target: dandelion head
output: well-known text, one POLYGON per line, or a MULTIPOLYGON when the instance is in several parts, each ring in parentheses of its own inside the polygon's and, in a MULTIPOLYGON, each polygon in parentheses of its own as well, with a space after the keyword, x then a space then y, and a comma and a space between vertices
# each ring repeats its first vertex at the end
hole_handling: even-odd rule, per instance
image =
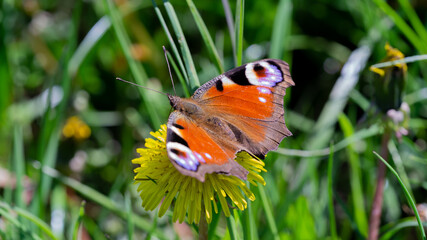
MULTIPOLYGON (((252 201, 256 199, 244 181, 234 176, 230 176, 216 173, 206 174, 205 178, 205 182, 201 182, 194 178, 181 174, 173 165, 168 157, 166 149, 166 139, 167 129, 166 125, 162 125, 158 131, 150 133, 155 139, 150 138, 146 139, 145 148, 140 148, 136 150, 141 156, 131 161, 140 166, 135 169, 135 184, 139 184, 138 188, 142 202, 142 206, 147 210, 155 210, 160 204, 159 217, 163 216, 174 201, 173 216, 173 221, 183 222, 187 216, 188 223, 199 223, 202 211, 205 211, 206 221, 210 224, 213 212, 218 213, 218 202, 226 217, 230 216, 230 208, 229 204, 236 207, 242 211, 247 207, 247 199, 252 201)), ((258 183, 265 185, 265 180, 258 174, 262 171, 265 171, 264 164, 261 160, 255 158, 245 152, 239 152, 235 159, 242 166, 249 171, 247 178, 250 183, 254 185, 258 183)))

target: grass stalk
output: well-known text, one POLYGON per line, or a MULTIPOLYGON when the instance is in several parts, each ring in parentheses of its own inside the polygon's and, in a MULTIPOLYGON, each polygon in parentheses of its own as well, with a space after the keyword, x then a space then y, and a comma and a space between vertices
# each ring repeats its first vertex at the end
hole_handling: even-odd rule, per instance
POLYGON ((200 219, 198 231, 199 236, 198 239, 201 240, 205 240, 209 239, 209 234, 208 236, 209 230, 209 224, 207 223, 206 216, 205 208, 202 202, 202 206, 200 219))
POLYGON ((187 0, 187 3, 195 21, 199 31, 200 32, 208 51, 210 57, 212 62, 214 63, 219 73, 223 73, 224 72, 224 68, 221 62, 218 52, 210 34, 208 29, 196 7, 193 1, 191 0, 187 0))
POLYGON ((194 63, 185 37, 175 11, 172 5, 168 0, 164 0, 164 5, 170 21, 175 32, 176 37, 180 46, 182 55, 190 81, 190 88, 194 89, 200 86, 200 84, 194 63))
POLYGON ((276 224, 274 217, 274 216, 269 199, 266 194, 264 186, 262 184, 258 184, 258 187, 261 199, 266 216, 267 222, 270 229, 273 235, 274 239, 279 240, 280 238, 276 224))
POLYGON ((283 57, 284 49, 286 43, 286 38, 290 31, 292 16, 292 9, 293 9, 291 0, 281 0, 277 8, 274 22, 273 26, 273 30, 271 40, 271 45, 269 53, 270 58, 280 59, 283 57))
MULTIPOLYGON (((63 92, 63 96, 55 115, 52 116, 53 113, 50 107, 51 99, 51 90, 53 86, 53 81, 50 87, 47 103, 48 108, 42 120, 40 139, 37 145, 37 156, 43 166, 53 167, 56 162, 56 158, 59 142, 59 138, 61 123, 64 120, 69 98, 71 94, 71 87, 72 79, 67 70, 71 56, 75 49, 77 44, 78 28, 80 20, 82 1, 77 1, 74 7, 72 18, 72 26, 71 31, 66 48, 62 56, 58 77, 60 80, 63 92)), ((31 207, 34 214, 38 216, 42 216, 44 204, 47 200, 52 180, 49 176, 40 173, 41 177, 39 181, 39 186, 35 194, 31 207)))
POLYGON ((132 205, 131 195, 128 190, 125 193, 125 199, 124 199, 126 211, 127 213, 127 220, 126 218, 127 224, 127 236, 129 240, 131 240, 133 239, 134 231, 133 214, 132 205))
POLYGON ((245 0, 237 0, 236 7, 236 12, 235 29, 236 55, 236 66, 238 66, 242 65, 243 57, 243 41, 244 21, 244 12, 245 0))
POLYGON ((231 216, 226 218, 227 225, 227 229, 229 233, 230 239, 232 240, 236 240, 238 239, 236 234, 237 234, 238 230, 237 232, 236 222, 233 216, 231 216))
POLYGON ((423 240, 426 240, 426 235, 424 229, 423 224, 420 218, 420 216, 416 207, 416 206, 415 202, 411 196, 411 195, 404 184, 399 175, 390 165, 387 161, 387 160, 381 157, 381 155, 380 155, 374 151, 373 153, 381 160, 384 165, 385 166, 395 175, 403 190, 410 206, 414 213, 416 217, 418 224, 418 228, 420 231, 423 240))
MULTIPOLYGON (((336 152, 340 151, 350 145, 356 142, 375 136, 382 131, 376 123, 369 128, 360 130, 354 133, 350 136, 345 138, 333 146, 333 151, 336 152)), ((294 149, 278 148, 275 152, 279 153, 282 155, 286 156, 309 157, 319 157, 328 156, 330 153, 330 148, 326 148, 314 150, 304 150, 294 149)))
MULTIPOLYGON (((12 81, 9 69, 10 69, 9 64, 7 53, 7 47, 4 41, 5 41, 5 21, 0 20, 0 63, 1 61, 0 68, 0 79, 2 79, 0 82, 0 121, 4 122, 3 121, 6 116, 6 109, 8 105, 9 105, 11 101, 11 97, 13 93, 12 89, 13 81, 12 81)), ((3 14, 7 11, 5 8, 3 14)))
MULTIPOLYGON (((186 83, 185 85, 188 86, 189 84, 189 80, 187 72, 179 52, 174 40, 170 32, 161 12, 154 0, 152 0, 153 5, 157 16, 159 20, 166 35, 170 45, 180 68, 180 73, 184 76, 186 83)), ((178 74, 178 71, 175 72, 178 74)))
MULTIPOLYGON (((350 181, 351 191, 353 206, 354 215, 357 226, 362 235, 366 237, 368 230, 368 223, 365 210, 364 197, 361 181, 360 160, 357 153, 355 152, 353 144, 347 145, 347 150, 350 168, 350 181)), ((350 120, 346 115, 340 113, 339 119, 339 123, 346 139, 354 135, 354 130, 350 120)))
POLYGON ((228 0, 222 0, 222 3, 225 14, 225 16, 230 37, 231 41, 234 63, 237 65, 237 60, 236 55, 237 57, 236 50, 236 45, 235 30, 233 20, 233 18, 230 6, 228 0))
POLYGON ((386 165, 385 165, 388 160, 388 151, 387 146, 390 139, 390 132, 386 131, 382 136, 381 149, 381 155, 384 156, 384 161, 378 163, 376 188, 373 203, 370 217, 369 226, 368 239, 373 240, 378 239, 379 233, 380 222, 382 213, 383 195, 385 182, 386 169, 386 165))
MULTIPOLYGON (((144 69, 132 56, 130 51, 131 47, 131 42, 129 37, 126 31, 120 15, 117 9, 111 0, 104 0, 104 4, 107 10, 108 15, 112 24, 115 34, 118 40, 127 61, 130 69, 134 77, 137 84, 144 86, 146 86, 148 81, 148 77, 144 69)), ((158 127, 161 122, 159 117, 157 113, 154 108, 155 104, 150 102, 150 99, 143 88, 137 88, 140 94, 143 101, 144 106, 147 111, 152 127, 158 127)))
POLYGON ((331 141, 330 148, 330 153, 328 161, 328 174, 327 172, 328 180, 328 197, 329 209, 328 207, 329 212, 330 230, 331 238, 334 240, 338 239, 337 236, 336 224, 334 207, 333 186, 333 158, 334 154, 333 145, 331 141))
MULTIPOLYGON (((104 208, 114 213, 123 219, 127 219, 127 213, 124 207, 116 203, 108 197, 104 195, 92 188, 85 185, 74 179, 61 175, 59 172, 52 168, 46 167, 42 168, 43 173, 51 177, 56 179, 62 183, 78 192, 85 197, 90 200, 98 204, 104 208)), ((146 231, 151 231, 151 223, 145 219, 137 215, 133 214, 132 217, 132 221, 134 222, 135 226, 146 231)), ((156 236, 160 239, 167 239, 166 235, 161 231, 159 229, 155 229, 154 234, 156 236)))
MULTIPOLYGON (((6 218, 7 219, 16 226, 29 234, 34 238, 35 237, 34 232, 27 232, 28 230, 28 226, 27 226, 13 216, 12 212, 13 212, 20 217, 24 218, 28 220, 40 229, 47 236, 51 239, 57 240, 58 239, 55 235, 51 230, 48 224, 45 223, 45 222, 35 215, 24 209, 17 207, 10 207, 7 203, 3 202, 0 202, 0 214, 1 216, 6 218)), ((36 237, 36 239, 41 239, 40 237, 36 237)))
POLYGON ((23 192, 24 191, 23 186, 23 182, 25 175, 25 161, 24 156, 23 135, 22 128, 23 127, 18 124, 16 124, 14 128, 14 148, 13 159, 14 171, 16 179, 15 200, 16 206, 23 208, 25 207, 23 192))
POLYGON ((181 84, 182 88, 184 92, 184 94, 187 98, 191 96, 190 91, 189 93, 188 87, 186 81, 183 76, 171 54, 168 52, 167 51, 167 56, 169 60, 169 62, 174 70, 181 84))
POLYGON ((427 53, 427 45, 422 43, 423 42, 404 20, 400 17, 398 13, 389 5, 388 5, 386 1, 380 0, 374 0, 374 2, 387 16, 391 18, 394 23, 395 23, 397 28, 399 28, 406 37, 420 53, 427 53))
POLYGON ((426 28, 423 24, 415 11, 412 7, 409 1, 410 0, 398 0, 399 3, 409 20, 415 31, 425 44, 426 41, 427 43, 427 32, 426 28))
POLYGON ((86 202, 84 201, 83 200, 79 208, 78 215, 76 218, 76 221, 72 224, 74 225, 72 239, 75 240, 82 239, 81 232, 81 226, 83 218, 85 214, 85 206, 86 202))

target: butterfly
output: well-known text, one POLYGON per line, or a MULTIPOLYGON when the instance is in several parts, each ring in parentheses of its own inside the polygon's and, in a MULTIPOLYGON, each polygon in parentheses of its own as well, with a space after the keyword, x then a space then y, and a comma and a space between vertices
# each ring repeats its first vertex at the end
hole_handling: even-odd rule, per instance
POLYGON ((213 172, 229 175, 233 175, 246 181, 248 171, 234 160, 237 152, 244 151, 263 160, 268 151, 275 150, 283 139, 292 134, 285 125, 283 100, 286 88, 294 85, 289 70, 289 65, 282 60, 270 59, 264 59, 232 69, 210 80, 197 89, 191 98, 182 98, 168 94, 169 101, 174 110, 168 118, 166 146, 168 157, 172 163, 182 174, 196 178, 201 182, 205 182, 205 175, 213 172))

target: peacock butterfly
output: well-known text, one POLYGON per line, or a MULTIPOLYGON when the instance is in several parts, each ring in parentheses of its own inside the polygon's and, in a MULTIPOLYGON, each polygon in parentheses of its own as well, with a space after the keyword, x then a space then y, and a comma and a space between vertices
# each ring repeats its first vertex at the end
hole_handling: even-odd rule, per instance
POLYGON ((228 71, 203 84, 194 94, 191 98, 182 98, 168 94, 169 102, 175 110, 169 115, 166 146, 168 156, 174 166, 183 174, 196 178, 204 183, 206 173, 211 173, 215 172, 229 175, 233 175, 245 180, 249 172, 234 160, 236 153, 240 151, 246 151, 251 155, 263 159, 268 152, 277 149, 281 141, 286 137, 292 135, 285 125, 283 100, 286 88, 295 85, 289 73, 289 65, 282 60, 266 59, 246 64, 228 71))

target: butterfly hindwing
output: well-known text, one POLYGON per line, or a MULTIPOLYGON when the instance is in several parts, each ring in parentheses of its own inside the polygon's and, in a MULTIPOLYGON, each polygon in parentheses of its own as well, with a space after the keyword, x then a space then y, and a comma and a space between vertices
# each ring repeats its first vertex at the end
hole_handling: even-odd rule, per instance
POLYGON ((166 148, 168 152, 168 156, 176 168, 182 173, 196 178, 203 182, 206 173, 221 172, 225 174, 233 174, 245 180, 247 174, 246 170, 233 160, 235 155, 236 151, 232 146, 223 143, 210 132, 196 124, 178 111, 175 111, 170 115, 168 123, 167 142, 166 148))

